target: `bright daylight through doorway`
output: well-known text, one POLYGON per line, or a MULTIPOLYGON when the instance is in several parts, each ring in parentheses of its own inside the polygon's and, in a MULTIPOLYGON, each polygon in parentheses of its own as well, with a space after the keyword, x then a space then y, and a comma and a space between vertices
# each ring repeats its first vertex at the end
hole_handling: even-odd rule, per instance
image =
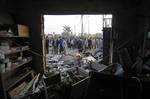
POLYGON ((46 53, 47 57, 46 62, 47 62, 47 66, 49 65, 50 61, 52 55, 55 55, 56 60, 63 56, 64 57, 65 56, 62 61, 67 61, 71 59, 76 58, 76 56, 84 57, 83 56, 87 55, 87 52, 93 55, 94 55, 97 50, 99 52, 96 58, 102 58, 103 38, 103 27, 111 27, 111 25, 112 15, 44 15, 44 30, 45 38, 46 44, 45 42, 46 48, 46 53))

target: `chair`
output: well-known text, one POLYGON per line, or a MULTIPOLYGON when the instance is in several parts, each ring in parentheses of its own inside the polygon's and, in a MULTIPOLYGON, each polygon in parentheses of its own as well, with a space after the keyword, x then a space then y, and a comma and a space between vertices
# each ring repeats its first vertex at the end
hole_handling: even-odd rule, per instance
POLYGON ((91 72, 90 77, 89 83, 88 85, 88 89, 86 94, 85 99, 141 99, 141 87, 139 81, 137 79, 133 78, 119 77, 120 76, 109 75, 98 72, 91 72))
POLYGON ((120 77, 116 77, 109 75, 105 76, 107 75, 101 73, 95 72, 91 72, 90 77, 90 78, 87 91, 85 99, 122 99, 121 96, 122 91, 121 86, 121 80, 120 80, 121 78, 120 77))

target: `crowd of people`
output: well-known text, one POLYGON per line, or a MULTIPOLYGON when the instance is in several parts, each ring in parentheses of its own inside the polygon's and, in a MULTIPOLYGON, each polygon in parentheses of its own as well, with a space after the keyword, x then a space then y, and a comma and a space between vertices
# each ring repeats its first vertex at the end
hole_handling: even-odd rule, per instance
POLYGON ((52 37, 50 38, 46 37, 46 44, 47 52, 49 52, 49 48, 50 44, 52 48, 52 53, 55 54, 67 54, 68 50, 71 50, 78 49, 78 52, 81 53, 84 51, 88 50, 88 49, 90 50, 94 48, 96 48, 96 40, 91 38, 82 38, 77 36, 75 37, 65 38, 61 36, 57 37, 52 37))

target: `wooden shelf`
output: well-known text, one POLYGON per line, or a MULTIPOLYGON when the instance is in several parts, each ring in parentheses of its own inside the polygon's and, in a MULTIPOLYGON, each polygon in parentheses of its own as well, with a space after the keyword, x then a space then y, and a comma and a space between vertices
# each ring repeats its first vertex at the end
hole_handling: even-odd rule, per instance
POLYGON ((28 57, 30 58, 27 58, 27 61, 20 64, 19 64, 12 69, 15 69, 24 65, 32 61, 32 57, 28 57))
MULTIPOLYGON (((0 83, 1 89, 2 89, 0 94, 2 94, 0 98, 8 99, 9 97, 7 96, 8 92, 9 91, 18 86, 20 83, 32 80, 34 75, 34 70, 32 70, 30 66, 32 65, 28 62, 31 62, 32 61, 32 57, 29 52, 29 55, 28 52, 30 49, 29 47, 30 43, 29 36, 26 36, 20 35, 16 33, 12 33, 8 31, 0 31, 0 42, 2 46, 1 50, 0 53, 1 55, 0 60, 2 64, 6 64, 5 65, 4 69, 6 70, 4 73, 4 71, 0 73, 0 83), (3 46, 6 46, 7 48, 6 50, 3 46), (23 58, 23 59, 21 58, 22 56, 23 58), (9 46, 9 50, 8 48, 9 46), (10 65, 9 63, 10 61, 10 65)), ((6 27, 10 28, 12 27, 8 26, 6 27)))
POLYGON ((30 49, 31 48, 28 48, 23 50, 13 51, 8 53, 4 53, 4 55, 14 54, 17 53, 26 51, 30 49))
POLYGON ((0 36, 0 38, 28 38, 30 37, 26 37, 16 36, 0 36))
MULTIPOLYGON (((32 57, 28 57, 26 62, 24 62, 15 66, 12 66, 12 70, 11 71, 12 71, 28 63, 32 61, 32 57)), ((6 72, 1 74, 4 75, 9 72, 11 72, 9 71, 6 72)))
POLYGON ((8 90, 14 86, 21 81, 26 77, 31 74, 32 76, 33 71, 31 69, 29 72, 16 76, 12 77, 6 81, 5 80, 4 86, 5 90, 8 90))

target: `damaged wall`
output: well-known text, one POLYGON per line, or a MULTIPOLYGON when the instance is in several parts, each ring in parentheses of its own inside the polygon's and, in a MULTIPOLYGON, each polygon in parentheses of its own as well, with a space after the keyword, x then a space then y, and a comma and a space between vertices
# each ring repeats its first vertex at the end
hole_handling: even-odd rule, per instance
MULTIPOLYGON (((135 36, 137 32, 136 30, 137 28, 137 22, 136 13, 137 11, 136 4, 138 0, 114 0, 81 0, 71 0, 57 0, 53 1, 47 0, 36 0, 38 1, 32 0, 29 1, 25 0, 18 0, 17 18, 17 22, 19 23, 26 24, 29 26, 31 35, 32 45, 33 49, 37 50, 38 53, 42 54, 42 47, 41 28, 41 15, 44 14, 70 14, 107 14, 111 13, 114 15, 113 26, 113 31, 115 35, 114 37, 115 43, 115 47, 117 48, 121 46, 119 45, 123 45, 124 46, 132 43, 124 44, 124 43, 130 39, 128 38, 134 39, 135 36)), ((43 64, 42 63, 40 57, 35 57, 34 62, 34 66, 40 67, 38 66, 43 64)))

